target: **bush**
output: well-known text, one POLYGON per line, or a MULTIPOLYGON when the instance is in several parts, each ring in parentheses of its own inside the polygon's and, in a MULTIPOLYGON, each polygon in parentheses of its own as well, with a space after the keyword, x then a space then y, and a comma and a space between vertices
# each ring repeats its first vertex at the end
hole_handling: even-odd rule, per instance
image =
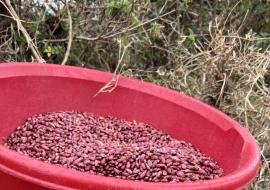
POLYGON ((234 118, 248 128, 260 144, 262 151, 262 165, 259 177, 249 189, 266 189, 270 182, 269 175, 270 147, 268 142, 270 137, 269 131, 270 115, 270 53, 269 49, 270 41, 270 2, 266 0, 221 1, 177 0, 130 0, 71 1, 67 4, 56 0, 46 4, 35 1, 13 1, 8 8, 13 7, 20 20, 16 22, 13 15, 9 13, 3 3, 0 3, 0 62, 44 60, 49 63, 79 66, 114 72, 130 77, 134 77, 183 92, 199 99, 219 109, 234 118), (25 30, 22 29, 18 23, 21 23, 25 30), (30 36, 30 41, 25 36, 30 36))

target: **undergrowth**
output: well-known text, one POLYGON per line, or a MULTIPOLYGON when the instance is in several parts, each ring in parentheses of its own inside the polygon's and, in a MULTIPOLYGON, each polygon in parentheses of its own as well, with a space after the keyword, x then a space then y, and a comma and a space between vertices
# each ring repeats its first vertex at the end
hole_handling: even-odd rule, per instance
POLYGON ((71 65, 97 69, 112 72, 147 81, 179 91, 199 99, 229 115, 248 128, 260 145, 262 158, 261 169, 256 181, 248 188, 253 190, 267 189, 270 185, 270 144, 270 95, 270 2, 266 0, 234 0, 230 1, 206 0, 115 0, 73 1, 49 1, 45 4, 34 1, 9 1, 0 0, 0 62, 19 62, 46 61, 47 63, 71 65))

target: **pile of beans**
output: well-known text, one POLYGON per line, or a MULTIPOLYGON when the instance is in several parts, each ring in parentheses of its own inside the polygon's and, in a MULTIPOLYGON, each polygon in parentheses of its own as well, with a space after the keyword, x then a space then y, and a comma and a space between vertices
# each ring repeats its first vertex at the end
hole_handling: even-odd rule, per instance
POLYGON ((213 179, 223 175, 223 171, 214 160, 203 154, 189 143, 175 139, 168 135, 146 124, 128 121, 111 117, 102 117, 91 113, 73 112, 53 112, 49 113, 36 115, 28 119, 23 125, 18 127, 14 133, 12 133, 5 143, 5 146, 22 154, 53 164, 58 165, 93 174, 114 177, 123 179, 153 182, 182 182, 213 179))

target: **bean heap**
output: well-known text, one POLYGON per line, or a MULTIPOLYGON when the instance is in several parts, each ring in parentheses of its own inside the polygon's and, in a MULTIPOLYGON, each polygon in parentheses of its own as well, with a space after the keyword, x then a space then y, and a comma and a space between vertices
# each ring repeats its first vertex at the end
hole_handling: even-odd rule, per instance
POLYGON ((36 115, 28 119, 23 125, 18 127, 10 136, 5 143, 5 146, 22 154, 53 164, 93 174, 114 177, 123 179, 153 182, 182 182, 213 179, 223 175, 223 171, 214 160, 203 154, 189 143, 175 139, 168 135, 146 124, 128 121, 111 117, 103 117, 90 113, 86 113, 70 111, 71 112, 54 112, 36 115))

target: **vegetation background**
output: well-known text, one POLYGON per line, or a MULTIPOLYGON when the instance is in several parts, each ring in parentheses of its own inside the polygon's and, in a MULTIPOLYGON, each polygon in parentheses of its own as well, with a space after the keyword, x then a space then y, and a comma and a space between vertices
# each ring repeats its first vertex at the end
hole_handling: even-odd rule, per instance
POLYGON ((70 65, 98 69, 144 80, 176 90, 199 99, 231 116, 249 129, 261 146, 261 169, 256 181, 250 186, 248 190, 270 189, 270 55, 270 0, 91 0, 70 1, 48 0, 41 1, 21 0, 0 0, 0 62, 46 62, 54 64, 70 65))

